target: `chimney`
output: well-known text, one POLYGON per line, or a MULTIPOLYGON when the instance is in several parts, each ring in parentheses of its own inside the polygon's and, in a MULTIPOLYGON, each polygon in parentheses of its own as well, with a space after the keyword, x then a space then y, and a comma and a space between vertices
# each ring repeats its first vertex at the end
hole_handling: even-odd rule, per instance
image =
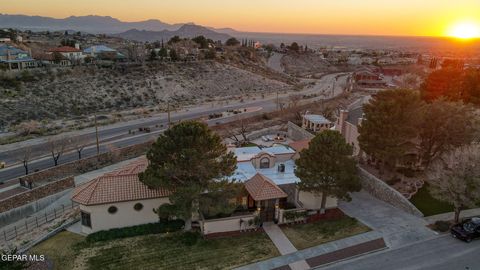
POLYGON ((338 121, 337 126, 338 126, 337 130, 343 135, 345 132, 345 123, 348 116, 348 110, 341 110, 340 113, 339 117, 337 121, 338 121))

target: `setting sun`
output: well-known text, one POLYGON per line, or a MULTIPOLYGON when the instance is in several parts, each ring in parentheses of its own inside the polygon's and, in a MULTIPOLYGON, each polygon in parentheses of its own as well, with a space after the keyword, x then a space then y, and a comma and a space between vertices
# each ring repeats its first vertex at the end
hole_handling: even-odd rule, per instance
POLYGON ((463 39, 479 38, 480 36, 480 27, 478 24, 471 22, 463 22, 461 23, 456 24, 450 29, 449 33, 449 37, 450 36, 463 39))

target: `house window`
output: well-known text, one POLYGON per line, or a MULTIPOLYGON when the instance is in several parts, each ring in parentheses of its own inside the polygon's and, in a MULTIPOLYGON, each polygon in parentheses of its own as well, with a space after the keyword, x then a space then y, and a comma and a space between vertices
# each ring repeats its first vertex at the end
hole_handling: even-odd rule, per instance
POLYGON ((263 157, 260 161, 260 168, 262 169, 266 168, 270 168, 270 159, 266 157, 264 159, 263 157))
POLYGON ((81 214, 81 224, 84 226, 92 228, 91 227, 91 218, 90 213, 87 213, 82 211, 81 214))
POLYGON ((108 212, 111 214, 115 214, 118 210, 116 206, 111 206, 108 208, 108 212))
POLYGON ((139 211, 143 209, 143 204, 139 203, 137 203, 134 205, 134 209, 137 211, 139 211))

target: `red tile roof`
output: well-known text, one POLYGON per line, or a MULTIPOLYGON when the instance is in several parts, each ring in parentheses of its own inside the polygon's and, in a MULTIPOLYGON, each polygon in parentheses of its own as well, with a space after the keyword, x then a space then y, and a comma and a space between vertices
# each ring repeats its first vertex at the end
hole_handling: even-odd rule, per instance
POLYGON ((73 47, 67 46, 61 46, 63 47, 59 47, 53 48, 48 50, 48 52, 80 52, 82 51, 73 47))
POLYGON ((288 196, 284 191, 275 184, 272 180, 258 173, 249 180, 245 182, 245 187, 254 200, 257 201, 273 199, 280 198, 284 198, 288 196))
POLYGON ((143 184, 138 177, 138 173, 144 171, 147 166, 147 159, 141 159, 130 164, 118 170, 101 176, 77 187, 72 196, 72 200, 80 204, 87 205, 94 205, 128 201, 150 199, 170 196, 171 192, 165 189, 161 188, 152 189, 143 184))
POLYGON ((297 153, 303 150, 304 149, 308 148, 309 144, 311 140, 312 139, 306 139, 304 140, 296 141, 289 144, 290 147, 296 150, 297 153))

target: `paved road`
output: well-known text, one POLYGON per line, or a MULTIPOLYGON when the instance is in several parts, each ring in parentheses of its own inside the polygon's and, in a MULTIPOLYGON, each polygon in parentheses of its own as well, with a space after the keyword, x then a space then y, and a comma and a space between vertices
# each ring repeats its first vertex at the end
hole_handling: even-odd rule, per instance
MULTIPOLYGON (((99 136, 101 143, 100 152, 106 152, 111 145, 117 147, 124 147, 148 141, 158 135, 167 124, 167 114, 160 115, 146 119, 136 120, 99 128, 99 136), (149 134, 141 134, 129 135, 129 130, 138 130, 139 127, 148 127, 152 128, 153 132, 149 134)), ((24 150, 27 143, 31 149, 34 160, 30 162, 29 171, 42 170, 54 166, 52 158, 48 157, 48 149, 45 140, 37 140, 31 143, 27 142, 10 145, 0 146, 0 161, 5 161, 9 164, 18 163, 18 157, 22 155, 24 150)), ((276 99, 272 97, 260 100, 235 104, 219 107, 203 107, 195 108, 185 112, 173 113, 171 119, 173 122, 181 120, 196 119, 214 113, 222 112, 228 109, 235 109, 249 107, 260 107, 261 110, 249 114, 259 114, 273 111, 277 108, 276 99)), ((340 79, 336 78, 337 74, 331 74, 324 77, 300 93, 307 94, 330 92, 335 84, 334 96, 327 95, 321 96, 317 98, 330 98, 342 93, 341 84, 337 83, 340 79)), ((16 165, 4 169, 0 169, 0 181, 7 181, 26 174, 22 165, 16 165)), ((93 144, 95 140, 95 133, 93 129, 88 129, 81 135, 75 135, 69 138, 74 140, 80 136, 84 139, 89 141, 93 144)), ((62 156, 59 161, 60 165, 74 160, 78 158, 76 152, 72 151, 62 156)), ((96 154, 96 147, 92 145, 82 152, 82 157, 87 157, 96 154)), ((209 124, 213 125, 217 123, 222 123, 234 120, 234 117, 211 120, 209 124)))
POLYGON ((480 269, 480 241, 474 241, 468 244, 452 238, 448 235, 442 237, 419 242, 411 245, 389 250, 342 262, 329 266, 317 269, 342 270, 424 270, 475 270, 480 269))

